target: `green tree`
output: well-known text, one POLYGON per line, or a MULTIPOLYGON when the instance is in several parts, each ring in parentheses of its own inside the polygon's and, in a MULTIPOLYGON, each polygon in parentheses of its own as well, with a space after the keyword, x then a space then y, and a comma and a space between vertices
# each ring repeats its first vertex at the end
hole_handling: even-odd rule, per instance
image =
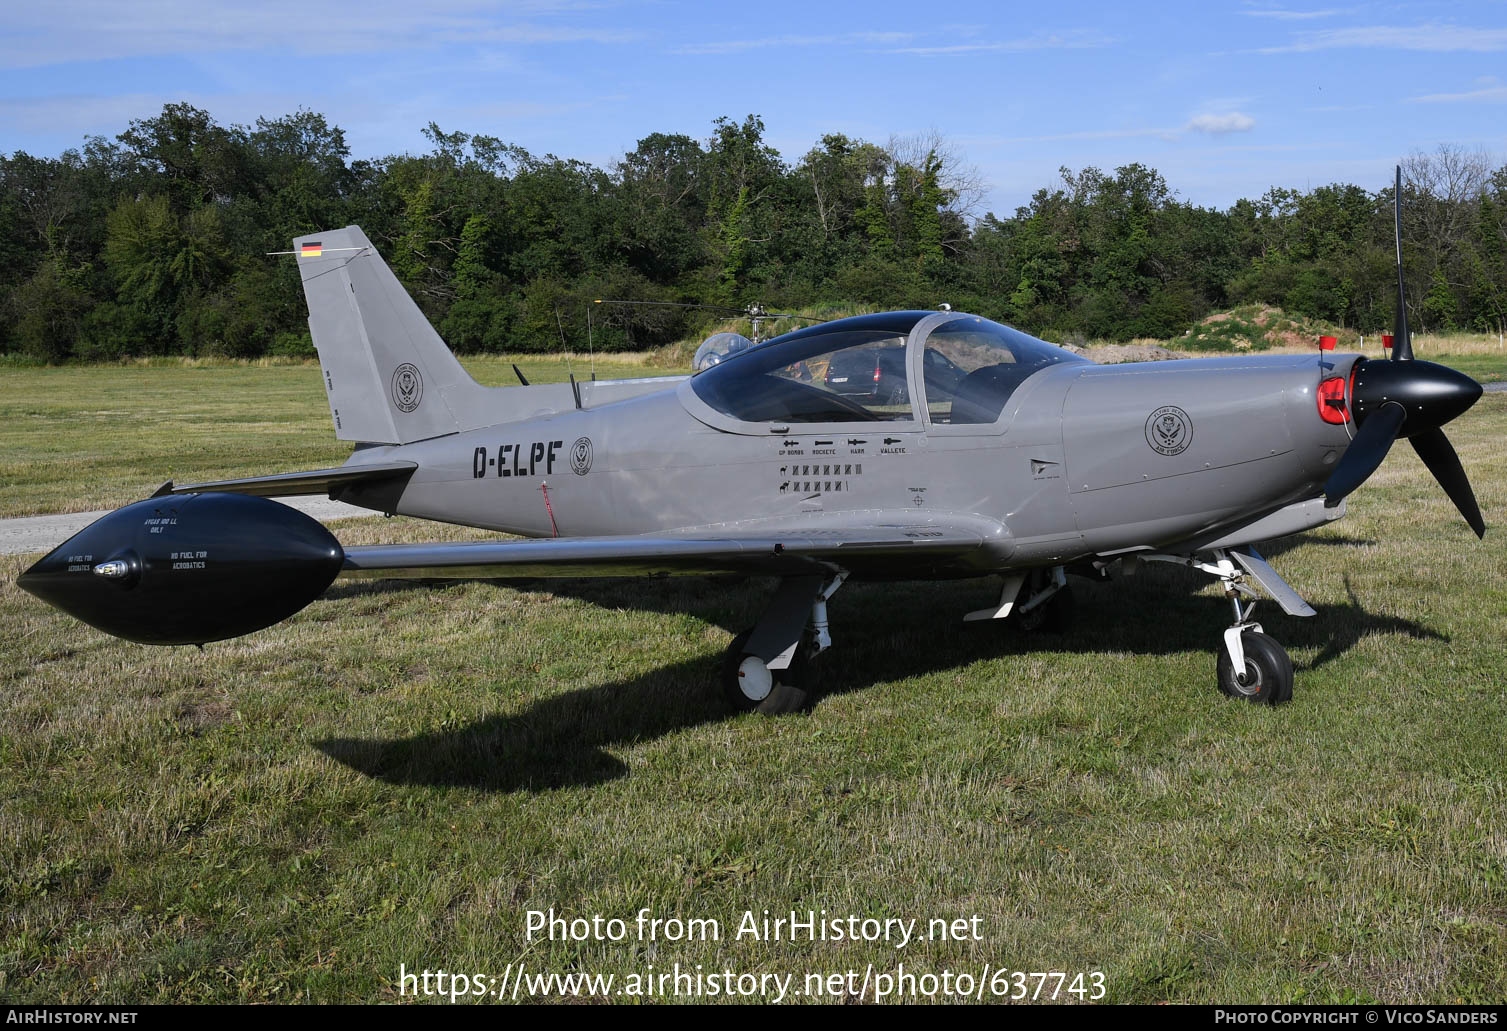
POLYGON ((51 363, 61 362, 72 356, 90 305, 90 298, 81 285, 83 269, 66 269, 56 260, 46 260, 28 281, 12 292, 11 305, 15 314, 14 335, 20 351, 30 357, 51 363))

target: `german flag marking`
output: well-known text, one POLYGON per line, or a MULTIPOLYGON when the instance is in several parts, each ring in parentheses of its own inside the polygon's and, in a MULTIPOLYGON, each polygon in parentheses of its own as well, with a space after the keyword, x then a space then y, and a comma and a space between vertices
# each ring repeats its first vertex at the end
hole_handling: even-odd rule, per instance
POLYGON ((319 241, 302 245, 299 253, 301 257, 318 257, 322 255, 322 245, 319 241))

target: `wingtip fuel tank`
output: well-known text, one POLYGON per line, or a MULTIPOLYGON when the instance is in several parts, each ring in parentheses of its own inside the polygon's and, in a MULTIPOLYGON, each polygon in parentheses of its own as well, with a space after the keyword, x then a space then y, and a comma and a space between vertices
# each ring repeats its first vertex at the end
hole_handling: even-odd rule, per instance
POLYGON ((324 592, 345 562, 343 548, 324 526, 301 512, 268 499, 235 494, 207 493, 143 500, 103 516, 33 565, 17 579, 18 585, 40 599, 107 633, 142 644, 201 644, 253 632, 286 618, 324 592))

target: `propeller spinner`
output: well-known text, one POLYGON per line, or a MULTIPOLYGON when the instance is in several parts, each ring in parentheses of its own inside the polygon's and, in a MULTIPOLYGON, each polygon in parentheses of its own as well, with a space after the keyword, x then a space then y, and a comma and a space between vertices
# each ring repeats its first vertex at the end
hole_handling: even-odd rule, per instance
POLYGON ((1401 166, 1396 171, 1394 210, 1398 287, 1391 360, 1358 360, 1352 379, 1351 402, 1358 433, 1325 484, 1326 505, 1334 507, 1375 472, 1398 437, 1406 437, 1478 537, 1484 536, 1484 523, 1470 484, 1455 451, 1440 427, 1469 409, 1482 395, 1482 387, 1468 376, 1446 366, 1414 359, 1407 322, 1401 251, 1401 166))

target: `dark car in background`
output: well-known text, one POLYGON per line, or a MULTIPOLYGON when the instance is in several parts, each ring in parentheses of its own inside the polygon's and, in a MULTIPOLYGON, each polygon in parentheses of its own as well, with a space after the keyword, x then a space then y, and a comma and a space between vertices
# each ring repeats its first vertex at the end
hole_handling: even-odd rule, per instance
MULTIPOLYGON (((866 347, 840 352, 833 356, 826 369, 824 383, 827 389, 840 395, 867 398, 878 404, 900 404, 907 401, 905 351, 900 347, 866 347)), ((965 375, 962 369, 935 350, 928 349, 924 354, 926 389, 928 401, 944 400, 953 396, 965 375)))

